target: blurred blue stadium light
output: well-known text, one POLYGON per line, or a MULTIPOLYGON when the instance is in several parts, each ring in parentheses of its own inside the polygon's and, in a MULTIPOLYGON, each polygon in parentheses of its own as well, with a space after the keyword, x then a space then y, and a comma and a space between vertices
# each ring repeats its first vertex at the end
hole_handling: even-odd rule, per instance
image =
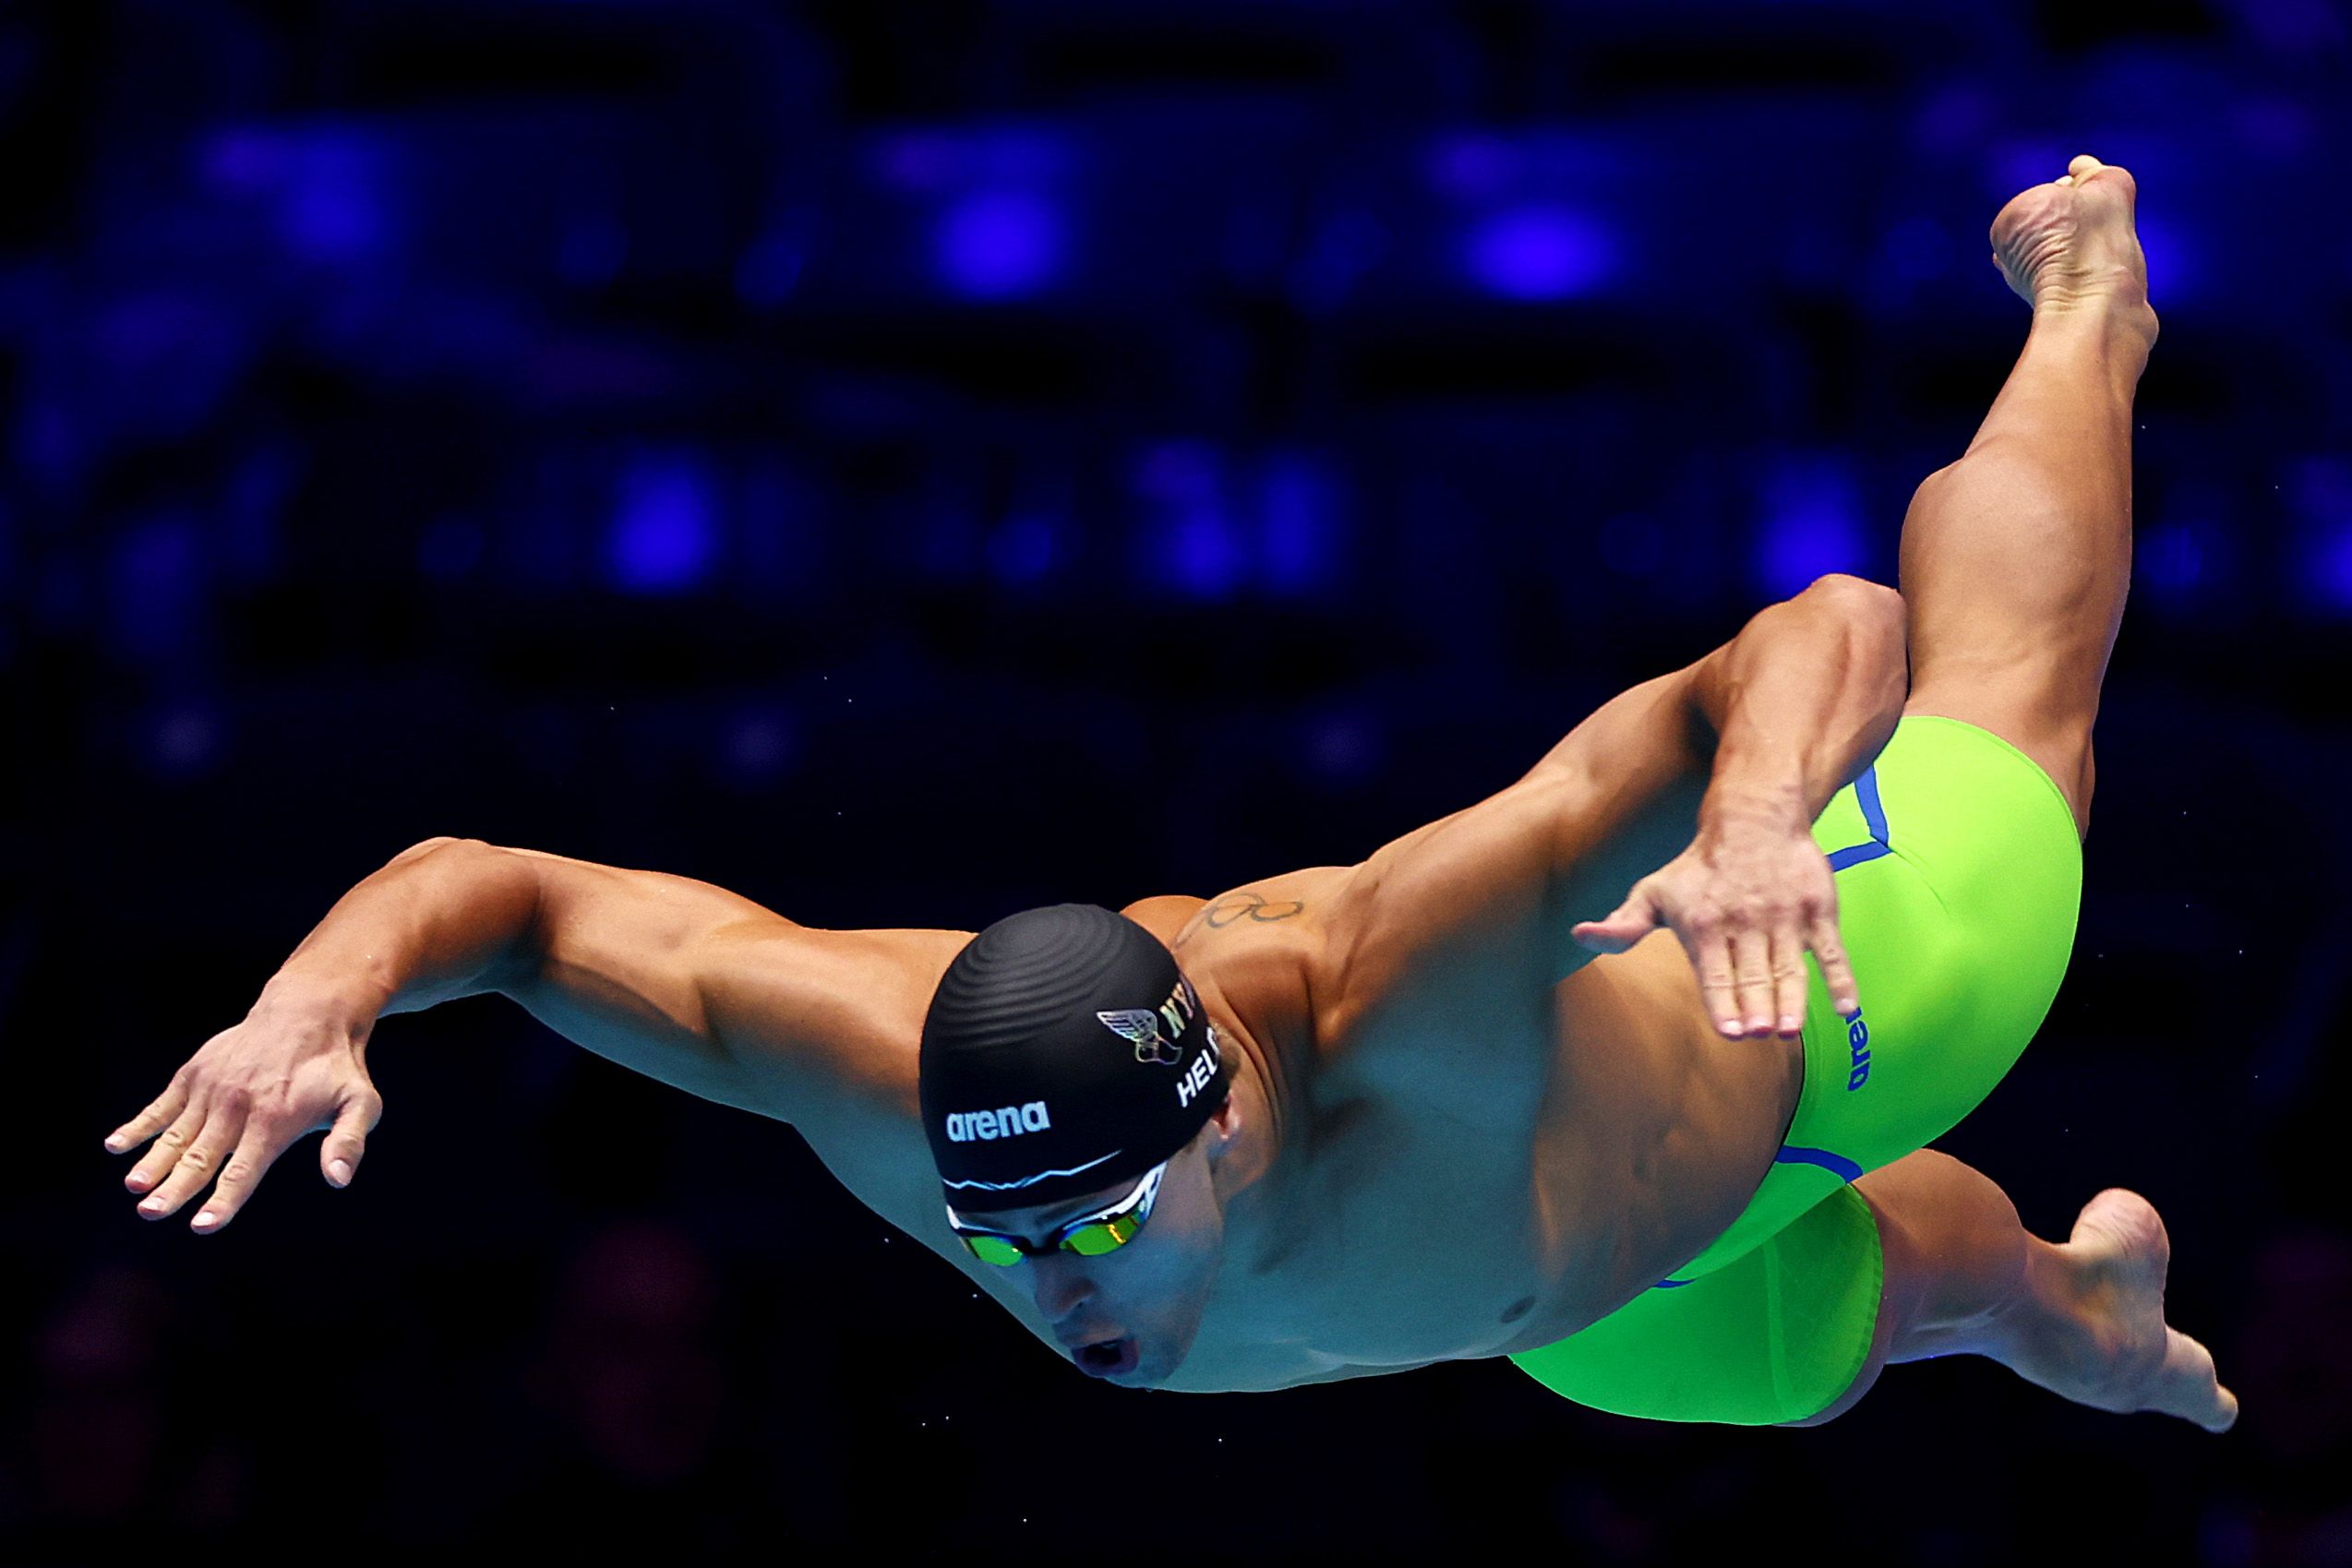
POLYGON ((620 476, 618 503, 607 541, 606 561, 610 581, 622 589, 635 592, 667 593, 692 589, 707 577, 714 553, 714 481, 707 462, 697 455, 676 450, 637 451, 629 455, 620 476))
POLYGON ((1310 593, 1327 585, 1335 575, 1337 545, 1342 531, 1341 504, 1330 466, 1309 453, 1288 449, 1268 454, 1256 474, 1256 501, 1261 522, 1259 565, 1263 585, 1277 595, 1310 593))
POLYGON ((2174 523, 2144 531, 2136 552, 2135 574, 2159 600, 2178 604, 2192 598, 2207 577, 2207 552, 2203 529, 2192 524, 2174 523))
POLYGON ((1148 448, 1138 457, 1133 485, 1146 520, 1142 533, 1147 557, 1140 564, 1145 582, 1200 598, 1223 599, 1238 588, 1249 563, 1228 502, 1221 450, 1203 440, 1168 440, 1148 448))
POLYGON ((1465 236, 1463 265, 1466 273, 1486 291, 1506 298, 1538 300, 1573 298, 1602 287, 1617 270, 1618 251, 1610 228, 1596 219, 1552 203, 1522 204, 1476 220, 1465 236))
POLYGON ((203 148, 203 175, 215 188, 232 195, 251 194, 268 200, 278 240, 291 255, 304 260, 340 261, 364 258, 389 249, 401 236, 390 194, 390 168, 400 150, 389 135, 368 125, 321 123, 233 127, 216 134, 203 148))
POLYGON ((986 548, 991 573, 1000 583, 1014 587, 1035 584, 1050 574, 1057 557, 1057 545, 1053 524, 1044 516, 1029 513, 1008 518, 993 531, 986 548))
POLYGON ((1067 134, 1028 126, 989 126, 943 132, 926 128, 901 133, 882 143, 876 166, 884 184, 913 194, 930 215, 930 264, 944 285, 956 293, 981 299, 1021 297, 1043 293, 1063 278, 1072 248, 1066 185, 1077 159, 1067 134))
POLYGON ((942 276, 953 291, 974 298, 1004 298, 1037 294, 1050 287, 1064 269, 1067 247, 1064 217, 1056 204, 1034 193, 1014 190, 978 192, 952 204, 941 216, 937 232, 937 266, 942 276))
POLYGON ((184 514, 150 519, 129 527, 115 539, 110 585, 109 639, 116 652, 131 659, 158 664, 181 661, 192 653, 210 604, 210 586, 194 520, 184 514))

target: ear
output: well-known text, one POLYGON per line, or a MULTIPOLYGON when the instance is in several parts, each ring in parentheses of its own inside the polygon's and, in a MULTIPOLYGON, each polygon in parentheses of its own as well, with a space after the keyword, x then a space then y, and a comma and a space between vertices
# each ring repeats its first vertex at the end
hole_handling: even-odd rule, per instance
POLYGON ((1241 1129, 1239 1096, 1229 1089, 1224 1099, 1201 1128, 1184 1152, 1188 1153, 1193 1144, 1200 1146, 1212 1167, 1238 1135, 1241 1129))

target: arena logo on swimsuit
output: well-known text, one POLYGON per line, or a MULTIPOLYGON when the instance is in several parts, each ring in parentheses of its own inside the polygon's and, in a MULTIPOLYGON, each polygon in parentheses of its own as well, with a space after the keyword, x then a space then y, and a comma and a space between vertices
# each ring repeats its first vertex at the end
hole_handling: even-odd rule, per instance
POLYGON ((1849 1093, 1857 1090, 1866 1084, 1869 1073, 1868 1031, 1858 1005, 1849 1029, 1849 1040, 1852 1064, 1848 1085, 1849 1093))

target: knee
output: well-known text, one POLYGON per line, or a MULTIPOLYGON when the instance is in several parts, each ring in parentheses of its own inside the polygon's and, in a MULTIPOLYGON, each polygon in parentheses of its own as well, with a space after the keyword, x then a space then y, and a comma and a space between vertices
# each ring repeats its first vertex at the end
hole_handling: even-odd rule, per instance
POLYGON ((1960 465, 1955 461, 1931 472, 1915 486, 1910 508, 1914 511, 1924 503, 1928 503, 1944 488, 1960 465))

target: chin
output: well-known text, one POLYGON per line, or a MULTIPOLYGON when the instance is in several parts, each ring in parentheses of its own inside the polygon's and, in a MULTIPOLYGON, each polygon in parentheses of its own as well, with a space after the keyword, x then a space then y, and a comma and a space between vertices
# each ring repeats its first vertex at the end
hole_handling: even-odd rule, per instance
POLYGON ((1140 1360, 1136 1371, 1122 1382, 1127 1386, 1157 1389, 1164 1387, 1188 1358, 1191 1347, 1188 1342, 1182 1350, 1172 1357, 1147 1358, 1140 1360))

